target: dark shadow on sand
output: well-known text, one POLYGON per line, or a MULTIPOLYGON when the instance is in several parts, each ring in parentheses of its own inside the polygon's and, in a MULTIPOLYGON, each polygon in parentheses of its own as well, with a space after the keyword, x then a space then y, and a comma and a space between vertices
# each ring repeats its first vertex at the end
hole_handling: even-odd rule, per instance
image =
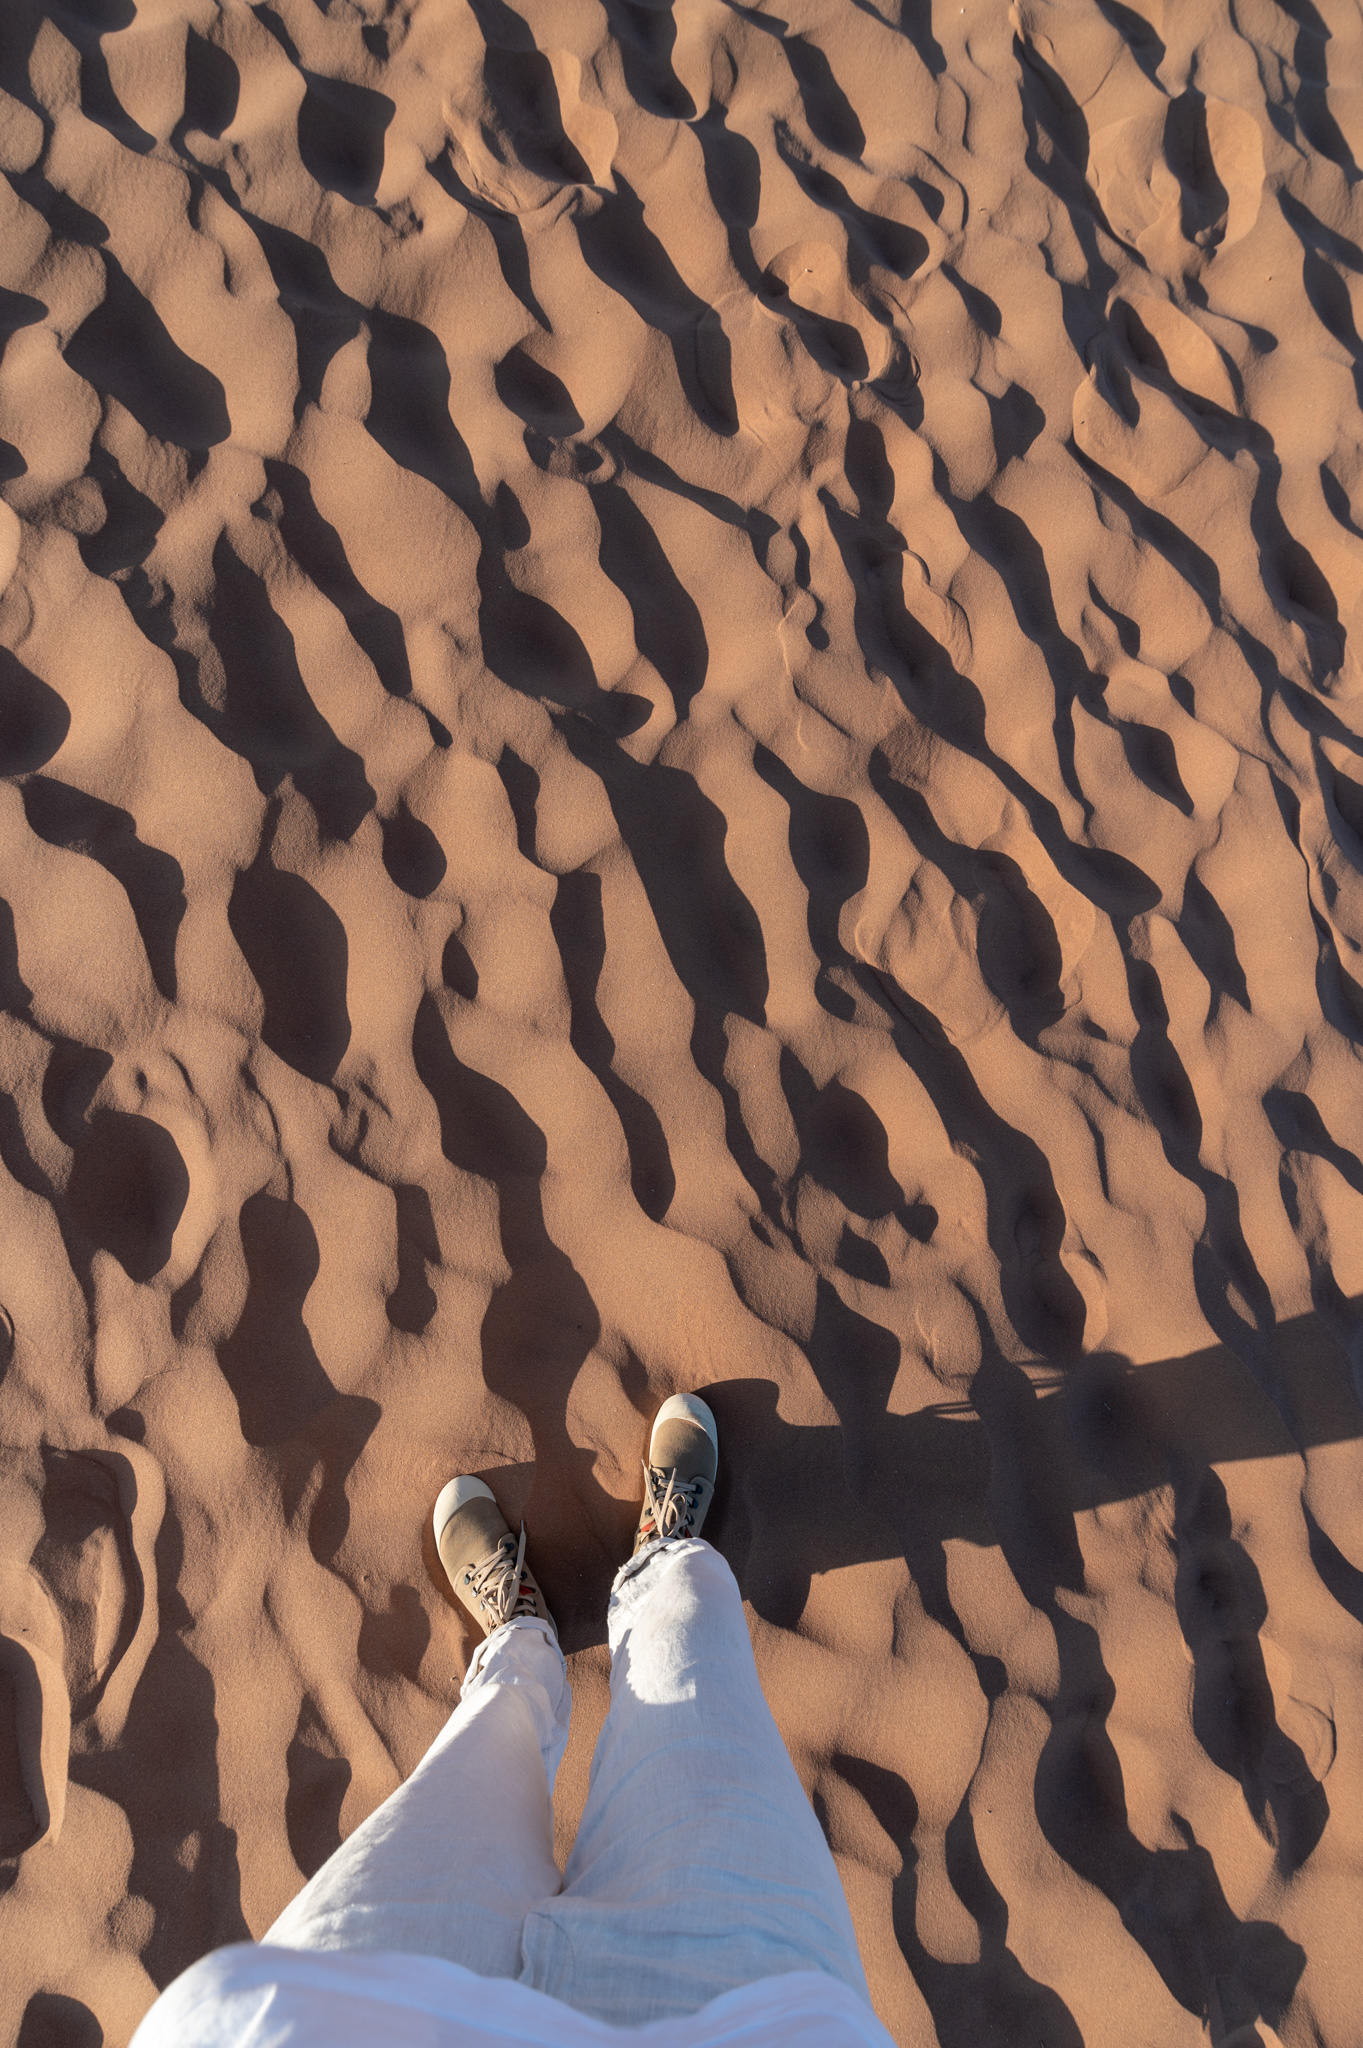
MULTIPOLYGON (((1363 1435, 1351 1364, 1313 1313, 1261 1336, 1253 1372, 1226 1345, 1143 1366, 1100 1353, 1060 1371, 986 1358, 967 1402, 941 1403, 904 1416, 885 1412, 900 1358, 897 1339, 853 1309, 824 1281, 808 1356, 840 1423, 798 1428, 780 1419, 773 1382, 736 1378, 704 1390, 721 1425, 725 1478, 706 1532, 727 1555, 757 1613, 783 1629, 799 1625, 815 1574, 894 1556, 904 1558, 927 1612, 963 1645, 991 1704, 1008 1683, 997 1659, 973 1652, 947 1590, 946 1542, 999 1547, 1025 1595, 1055 1631, 1060 1676, 1034 1790, 1043 1835, 1073 1869, 1110 1899, 1176 2001, 1201 2016, 1214 1989, 1228 2027, 1282 2018, 1305 1963, 1304 1952, 1270 1921, 1240 1921, 1225 1898, 1210 1854, 1184 1822, 1182 1848, 1148 1850, 1129 1827, 1120 1761, 1105 1725, 1116 1694, 1096 1632, 1057 1597, 1085 1585, 1074 1516, 1169 1488, 1177 1561, 1176 1609, 1193 1668, 1193 1727, 1206 1756, 1235 1781, 1285 1880, 1302 1867, 1322 1837, 1330 1804, 1301 1751, 1278 1724, 1259 1635, 1268 1607, 1252 1558, 1235 1538, 1219 1465, 1284 1456, 1363 1435), (824 1503, 824 1512, 796 1517, 781 1510, 790 1498, 824 1503)), ((948 1829, 955 1889, 981 1926, 981 1956, 974 1965, 939 1965, 916 1938, 913 1792, 898 1774, 850 1757, 834 1762, 905 1858, 894 1892, 895 1932, 949 2048, 979 2038, 974 2026, 1041 2027, 1047 2041, 1079 2043, 1073 2020, 1051 1992, 1027 1978, 1006 1945, 1006 1906, 985 1875, 965 1806, 948 1829)), ((1363 1614, 1363 1577, 1311 1517, 1310 1546, 1327 1589, 1356 1620, 1363 1614)))

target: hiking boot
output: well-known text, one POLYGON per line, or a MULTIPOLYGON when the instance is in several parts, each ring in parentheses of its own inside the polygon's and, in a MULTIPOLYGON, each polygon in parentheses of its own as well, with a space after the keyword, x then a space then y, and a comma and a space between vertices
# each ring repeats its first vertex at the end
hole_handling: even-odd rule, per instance
POLYGON ((518 1541, 508 1526, 489 1487, 477 1477, 463 1476, 451 1480, 440 1492, 433 1514, 433 1528, 441 1562, 456 1598, 489 1632, 517 1618, 539 1618, 557 1632, 536 1580, 524 1560, 526 1538, 523 1521, 518 1541))
POLYGON ((714 1493, 718 1466, 718 1430, 710 1408, 694 1394, 677 1394, 668 1399, 659 1411, 652 1428, 648 1459, 644 1464, 645 1496, 634 1545, 635 1553, 657 1537, 674 1538, 698 1536, 714 1493))

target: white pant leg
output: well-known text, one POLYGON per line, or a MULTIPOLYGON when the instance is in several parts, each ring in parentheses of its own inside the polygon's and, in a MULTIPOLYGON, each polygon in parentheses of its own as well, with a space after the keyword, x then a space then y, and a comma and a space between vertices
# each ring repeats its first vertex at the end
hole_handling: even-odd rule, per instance
POLYGON ((393 1950, 441 1956, 487 1976, 517 1976, 524 1916, 561 1888, 553 1851, 552 1786, 567 1740, 571 1699, 562 1652, 543 1622, 521 1619, 494 1631, 474 1652, 457 1707, 411 1776, 355 1830, 290 1903, 262 1939, 267 1944, 303 1949, 393 1950))
POLYGON ((521 1980, 609 2023, 631 2024, 688 2014, 723 1992, 765 1976, 816 1968, 840 1979, 870 2002, 846 1898, 828 1847, 760 1689, 740 1594, 729 1566, 707 1543, 691 1539, 661 1543, 628 1564, 616 1579, 610 1606, 611 1707, 594 1756, 588 1797, 561 1891, 526 1915, 521 1980))

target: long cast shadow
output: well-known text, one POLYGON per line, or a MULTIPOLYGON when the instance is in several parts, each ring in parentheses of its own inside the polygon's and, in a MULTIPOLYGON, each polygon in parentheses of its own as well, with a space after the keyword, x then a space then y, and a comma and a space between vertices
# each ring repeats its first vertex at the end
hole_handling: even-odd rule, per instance
POLYGON ((293 634, 275 609, 265 581, 241 559, 224 533, 214 548, 215 586, 208 631, 222 663, 226 696, 220 709, 196 689, 185 704, 220 740, 248 762, 263 793, 273 794, 288 773, 311 803, 326 836, 348 840, 375 801, 360 756, 342 744, 316 706, 300 670, 293 634))
POLYGON ((236 1833, 219 1819, 221 1796, 217 1754, 216 1690, 210 1673, 183 1641, 194 1620, 178 1587, 185 1549, 178 1520, 168 1505, 155 1544, 160 1623, 118 1744, 71 1755, 71 1779, 144 1816, 134 1838, 127 1893, 147 1900, 155 1914, 151 1936, 139 1953, 141 1962, 159 1989, 212 1947, 251 1938, 241 1910, 236 1833), (149 1809, 147 1786, 157 1788, 149 1809))
POLYGON ((677 33, 672 7, 658 8, 637 4, 637 0, 606 0, 606 13, 620 51, 627 86, 632 98, 647 111, 667 121, 690 121, 697 111, 689 93, 677 76, 671 61, 677 33))
POLYGON ((216 376, 177 347, 156 310, 110 253, 102 252, 107 281, 104 297, 67 342, 64 352, 69 365, 99 392, 122 403, 147 434, 200 453, 226 440, 231 430, 225 392, 216 376))
POLYGON ((663 243, 646 223, 643 203, 616 165, 614 193, 602 192, 599 208, 577 214, 575 224, 584 260, 599 278, 628 302, 650 326, 664 335, 671 349, 681 388, 696 417, 718 434, 733 435, 738 425, 727 338, 711 308, 683 281, 663 243))
POLYGON ((369 659, 385 689, 395 696, 411 696, 412 682, 401 619, 367 592, 352 569, 339 534, 317 508, 308 476, 293 464, 267 458, 265 466, 268 483, 280 496, 279 532, 295 562, 342 614, 353 639, 369 659))
MULTIPOLYGON (((1007 1945, 1008 1913, 1006 1902, 990 1881, 977 1847, 968 1804, 964 1803, 947 1829, 947 1868, 954 1890, 977 1924, 981 1953, 974 1963, 945 1963, 931 1953, 917 1933, 918 1853, 913 1842, 919 1808, 910 1785, 899 1774, 860 1757, 835 1752, 832 1767, 863 1800, 901 1857, 902 1867, 891 1886, 892 1919, 896 1940, 930 2009, 941 2048, 976 2048, 981 2041, 1044 2042, 1048 2048, 1083 2048, 1082 2036, 1063 2000, 1050 1987, 1031 1979, 1007 1945)), ((829 1824, 817 1795, 814 1804, 826 1831, 829 1824)))
POLYGON ((511 1276, 493 1291, 481 1328, 482 1372, 490 1390, 514 1402, 529 1424, 535 1444, 529 1504, 509 1509, 560 1533, 554 1547, 533 1559, 566 1650, 604 1641, 606 1599, 620 1553, 622 1509, 593 1478, 594 1453, 573 1443, 567 1428, 568 1396, 583 1363, 600 1335, 600 1322, 589 1291, 567 1255, 551 1240, 544 1218, 541 1188, 548 1161, 545 1135, 506 1088, 458 1059, 434 999, 427 995, 418 1009, 413 1036, 413 1062, 439 1114, 442 1149, 452 1164, 493 1184, 497 1193, 501 1245, 511 1276))
POLYGON ((291 1199, 260 1190, 241 1206, 239 1226, 248 1279, 246 1298, 235 1328, 217 1344, 218 1363, 237 1403, 240 1428, 247 1443, 269 1453, 276 1472, 285 1515, 291 1520, 308 1501, 307 1541, 319 1563, 330 1563, 350 1527, 346 1480, 380 1418, 380 1407, 367 1397, 339 1394, 318 1358, 303 1315, 303 1304, 320 1268, 319 1244, 306 1213, 291 1199))
POLYGON ((638 1204, 653 1221, 661 1221, 675 1194, 675 1179, 665 1132, 651 1104, 614 1070, 615 1044, 596 1001, 597 984, 607 955, 600 878, 587 869, 561 876, 549 918, 562 962, 570 1003, 570 1041, 576 1054, 603 1085, 619 1120, 629 1152, 631 1187, 638 1204))
MULTIPOLYGON (((1224 1483, 1213 1468, 1358 1438, 1363 1422, 1349 1361, 1313 1314, 1277 1326, 1253 1372, 1225 1345, 1141 1367, 1105 1354, 1039 1379, 992 1355, 977 1374, 971 1400, 894 1417, 885 1408, 899 1362, 898 1340, 845 1305, 825 1281, 808 1355, 839 1417, 836 1427, 792 1427, 779 1419, 773 1383, 738 1379, 705 1389, 725 1438, 727 1483, 712 1512, 712 1529, 758 1613, 780 1627, 794 1627, 805 1609, 812 1575, 868 1561, 904 1557, 927 1611, 965 1646, 991 1701, 1007 1682, 995 1658, 972 1652, 948 1593, 945 1544, 1000 1547, 1025 1597, 1048 1617, 1056 1639, 1060 1677, 1036 1780, 1036 1809, 1043 1833, 1074 1870, 1110 1898, 1176 2000, 1200 2017, 1215 1990, 1228 2026, 1281 2019, 1304 1966, 1304 1952, 1271 1922, 1240 1922, 1226 1900, 1209 1853, 1185 1823, 1183 1848, 1148 1851, 1129 1828, 1120 1762, 1105 1725, 1116 1694, 1095 1632, 1056 1597, 1085 1585, 1075 1514, 1169 1488, 1178 1560, 1176 1609, 1194 1663, 1193 1727, 1208 1757, 1240 1784, 1247 1808, 1287 1877, 1305 1864, 1324 1832, 1329 1799, 1297 1746, 1278 1724, 1259 1635, 1268 1610, 1254 1564, 1232 1536, 1224 1483), (826 1507, 800 1529, 778 1510, 793 1491, 826 1507)), ((981 1923, 982 1958, 960 1979, 923 1955, 913 1926, 912 1793, 892 1774, 854 1762, 843 1770, 906 1857, 895 1900, 897 1933, 944 2035, 955 2044, 962 2010, 987 2010, 994 2025, 1019 2024, 1041 1997, 1006 1951, 1006 1910, 984 1874, 966 1812, 952 1823, 959 1895, 981 1923)), ((1310 1544, 1325 1586, 1351 1615, 1363 1611, 1363 1578, 1312 1519, 1310 1544)), ((1064 2042, 1067 2015, 1047 2011, 1046 2024, 1064 2042)))
MULTIPOLYGON (((1187 1475, 1225 1464, 1281 1456, 1363 1437, 1363 1416, 1350 1362, 1316 1314, 1309 1313, 1279 1324, 1265 1340, 1271 1366, 1267 1385, 1226 1344, 1138 1367, 1116 1354, 1096 1353, 1043 1378, 1024 1375, 1010 1398, 1009 1429, 1027 1428, 1028 1468, 1045 1475, 1044 1489, 1026 1511, 1070 1523, 1076 1514, 1191 1482, 1187 1475)), ((722 1382, 712 1390, 733 1452, 725 1464, 756 1488, 790 1470, 820 1475, 840 1505, 805 1549, 792 1548, 765 1605, 759 1588, 752 1595, 761 1612, 784 1624, 804 1609, 810 1573, 901 1555, 906 1531, 927 1530, 937 1546, 950 1539, 991 1546, 1026 1501, 986 1500, 992 1463, 984 1400, 939 1403, 902 1416, 884 1412, 892 1335, 839 1301, 838 1311, 809 1345, 815 1370, 840 1416, 837 1427, 794 1427, 778 1418, 775 1384, 757 1379, 722 1382)), ((761 1542, 732 1497, 716 1506, 717 1527, 739 1516, 725 1542, 761 1542)))
POLYGON ((695 1005, 690 1049, 699 1070, 721 1099, 728 1147, 769 1218, 779 1219, 780 1207, 772 1170, 760 1159, 743 1119, 737 1093, 725 1072, 728 1043, 726 1019, 730 1014, 762 1024, 768 988, 765 943, 759 919, 728 868, 725 856, 726 819, 689 773, 655 762, 645 769, 582 717, 554 721, 572 753, 599 776, 646 894, 671 964, 695 1005))
POLYGON ((268 827, 255 861, 236 875, 228 905, 228 925, 263 995, 262 1037, 267 1046, 297 1071, 322 1084, 330 1083, 352 1035, 347 1004, 348 941, 343 923, 325 899, 298 874, 274 866, 269 854, 273 832, 268 827))
POLYGON ((633 614, 635 645, 651 661, 671 693, 678 721, 686 717, 693 698, 704 685, 709 663, 708 642, 698 608, 678 578, 665 549, 631 495, 616 482, 594 486, 592 500, 600 528, 599 558, 602 569, 626 598, 633 614))
POLYGON ((178 929, 186 910, 183 872, 176 859, 139 839, 132 814, 53 777, 34 775, 21 786, 26 818, 32 830, 49 845, 79 852, 98 862, 120 883, 128 898, 156 985, 169 1002, 176 1001, 175 945, 178 929))

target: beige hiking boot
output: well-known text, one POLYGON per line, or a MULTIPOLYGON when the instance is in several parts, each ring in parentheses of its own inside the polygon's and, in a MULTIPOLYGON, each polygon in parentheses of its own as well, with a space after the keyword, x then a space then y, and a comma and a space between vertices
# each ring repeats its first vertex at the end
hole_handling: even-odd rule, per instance
POLYGON ((489 1487, 477 1477, 466 1475, 451 1480, 441 1491, 434 1508, 433 1527, 440 1560, 457 1599, 489 1632, 517 1618, 539 1618, 558 1634, 536 1580, 524 1560, 526 1535, 522 1522, 519 1542, 508 1526, 489 1487))
POLYGON ((714 1493, 718 1467, 718 1429, 709 1406, 693 1394, 676 1394, 664 1403, 653 1423, 645 1472, 645 1496, 634 1545, 635 1552, 658 1537, 675 1538, 698 1536, 714 1493))

